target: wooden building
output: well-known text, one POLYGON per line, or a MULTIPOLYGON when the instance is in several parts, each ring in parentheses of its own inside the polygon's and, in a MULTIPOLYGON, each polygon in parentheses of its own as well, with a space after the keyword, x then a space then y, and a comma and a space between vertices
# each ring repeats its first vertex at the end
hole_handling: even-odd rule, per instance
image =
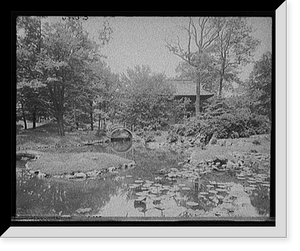
MULTIPOLYGON (((175 99, 178 99, 187 98, 191 100, 190 104, 187 107, 187 111, 190 115, 194 115, 195 113, 196 90, 196 83, 190 80, 168 80, 168 83, 174 88, 175 94, 175 99)), ((206 91, 201 88, 200 93, 200 112, 202 109, 202 105, 205 100, 214 96, 214 94, 206 91)))

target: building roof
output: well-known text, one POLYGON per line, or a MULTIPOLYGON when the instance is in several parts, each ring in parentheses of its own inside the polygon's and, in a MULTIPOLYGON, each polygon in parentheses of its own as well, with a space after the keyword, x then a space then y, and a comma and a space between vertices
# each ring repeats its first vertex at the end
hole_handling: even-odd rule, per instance
MULTIPOLYGON (((190 80, 168 80, 168 84, 169 82, 175 89, 175 96, 195 96, 196 94, 196 83, 190 80)), ((206 91, 201 88, 200 92, 200 96, 206 97, 208 98, 213 96, 214 94, 206 91)))

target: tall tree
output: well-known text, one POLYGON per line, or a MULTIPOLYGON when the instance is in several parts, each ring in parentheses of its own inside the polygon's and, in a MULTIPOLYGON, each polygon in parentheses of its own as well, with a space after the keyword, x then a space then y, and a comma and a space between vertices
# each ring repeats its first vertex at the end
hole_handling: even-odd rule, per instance
POLYGON ((89 65, 89 68, 91 72, 88 76, 89 80, 89 85, 87 89, 88 98, 87 100, 88 108, 90 115, 90 120, 92 124, 94 112, 98 117, 98 131, 106 128, 100 128, 101 121, 104 121, 104 127, 106 119, 114 120, 116 104, 115 103, 118 96, 118 89, 120 86, 119 76, 111 72, 110 68, 102 61, 96 61, 89 65))
POLYGON ((251 108, 257 113, 262 115, 266 115, 271 121, 271 117, 272 113, 271 110, 272 88, 272 56, 271 52, 266 52, 255 64, 253 70, 250 74, 248 85, 248 94, 251 100, 251 108))
POLYGON ((210 70, 206 67, 209 65, 210 57, 209 53, 213 48, 214 44, 219 36, 221 28, 220 17, 200 17, 196 18, 190 17, 187 27, 182 27, 186 31, 187 39, 187 43, 184 47, 183 42, 183 38, 179 38, 177 35, 177 42, 173 43, 166 41, 166 45, 169 50, 175 55, 179 57, 193 67, 196 77, 195 76, 196 88, 196 101, 195 105, 196 111, 196 116, 199 117, 200 115, 200 96, 201 84, 203 76, 202 73, 206 74, 210 70))
POLYGON ((250 62, 253 57, 253 53, 260 42, 252 36, 253 29, 247 23, 247 19, 244 17, 221 17, 220 20, 220 29, 219 35, 214 44, 214 50, 212 50, 212 54, 214 55, 215 59, 214 66, 219 79, 218 92, 219 97, 221 98, 225 83, 229 88, 232 81, 239 82, 238 75, 239 71, 238 71, 241 64, 244 65, 250 62))
MULTIPOLYGON (((18 67, 19 76, 23 77, 18 79, 18 83, 26 83, 31 87, 35 86, 38 90, 39 95, 38 99, 43 108, 47 110, 50 115, 55 117, 57 121, 59 134, 63 136, 65 134, 64 125, 64 114, 67 108, 77 96, 76 90, 81 90, 78 87, 86 84, 85 79, 86 68, 92 62, 99 59, 99 44, 89 39, 87 32, 83 28, 81 21, 70 19, 64 21, 49 23, 45 23, 42 28, 41 24, 30 27, 31 32, 23 32, 24 39, 20 41, 19 52, 17 55, 17 61, 20 60, 22 67, 18 67), (39 37, 38 50, 31 51, 23 48, 31 34, 35 34, 38 29, 39 37), (24 53, 29 64, 24 63, 24 53)), ((100 44, 103 45, 108 42, 111 32, 107 22, 105 22, 102 30, 99 34, 100 44)), ((20 19, 20 27, 27 27, 28 19, 20 19)), ((23 33, 21 28, 20 33, 23 33)))
POLYGON ((42 110, 38 101, 39 92, 38 91, 39 86, 36 81, 39 75, 35 68, 35 66, 39 59, 39 54, 41 50, 41 43, 42 39, 41 34, 41 17, 18 17, 17 22, 17 39, 16 43, 17 65, 16 71, 17 81, 17 102, 21 108, 25 127, 27 130, 27 125, 26 120, 28 116, 27 115, 25 119, 25 114, 29 113, 33 123, 33 129, 36 125, 36 119, 39 111, 42 110))
POLYGON ((160 124, 167 121, 171 111, 173 89, 166 83, 166 75, 159 73, 152 73, 149 66, 137 66, 133 69, 127 69, 127 75, 123 74, 121 78, 123 98, 122 102, 120 103, 123 120, 133 125, 142 127, 147 126, 152 126, 160 124))

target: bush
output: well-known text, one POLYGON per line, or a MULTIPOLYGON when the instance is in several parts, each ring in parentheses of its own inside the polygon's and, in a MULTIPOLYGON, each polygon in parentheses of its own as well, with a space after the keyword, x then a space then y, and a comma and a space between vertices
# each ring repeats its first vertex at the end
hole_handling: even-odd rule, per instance
POLYGON ((267 118, 262 118, 261 115, 251 115, 239 113, 235 114, 223 114, 219 116, 212 118, 208 119, 204 119, 207 125, 208 123, 208 128, 204 129, 206 133, 211 133, 212 131, 215 133, 215 137, 220 138, 229 138, 248 137, 252 135, 269 133, 270 129, 267 122, 267 118))
POLYGON ((168 133, 167 140, 168 143, 172 143, 177 142, 177 141, 179 138, 179 136, 175 133, 171 131, 171 132, 168 133))
POLYGON ((154 139, 155 135, 152 133, 148 133, 144 136, 146 137, 144 138, 146 143, 150 142, 154 142, 155 140, 154 139))
POLYGON ((237 108, 239 109, 230 108, 223 99, 214 101, 211 105, 207 107, 206 113, 199 119, 195 118, 190 118, 185 124, 175 125, 169 129, 169 134, 170 140, 176 140, 176 135, 183 136, 199 136, 209 138, 213 135, 217 138, 231 138, 248 137, 252 135, 261 134, 265 134, 270 132, 270 124, 268 118, 264 116, 251 113, 250 109, 244 108, 237 108))

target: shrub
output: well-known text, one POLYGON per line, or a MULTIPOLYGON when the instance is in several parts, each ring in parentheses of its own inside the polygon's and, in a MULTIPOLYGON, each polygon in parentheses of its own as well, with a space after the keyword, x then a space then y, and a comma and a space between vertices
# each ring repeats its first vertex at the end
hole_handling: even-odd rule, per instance
POLYGON ((177 142, 177 141, 179 138, 178 134, 177 134, 174 132, 173 131, 169 131, 168 133, 167 140, 168 143, 172 143, 177 142))
POLYGON ((207 107, 206 112, 200 119, 195 118, 190 118, 185 124, 175 125, 169 130, 169 134, 170 140, 176 140, 176 135, 183 136, 199 136, 207 138, 211 138, 213 134, 217 138, 231 138, 248 137, 252 135, 270 133, 270 124, 267 117, 253 113, 251 113, 250 109, 244 108, 237 108, 239 109, 230 108, 223 99, 214 101, 211 105, 207 107))
POLYGON ((210 126, 207 133, 211 133, 211 130, 213 130, 217 138, 229 138, 248 137, 252 135, 270 133, 270 124, 267 117, 250 112, 252 111, 246 106, 239 106, 237 107, 231 104, 231 99, 216 99, 218 100, 213 100, 211 104, 206 108, 206 112, 202 119, 207 121, 205 122, 210 126))

